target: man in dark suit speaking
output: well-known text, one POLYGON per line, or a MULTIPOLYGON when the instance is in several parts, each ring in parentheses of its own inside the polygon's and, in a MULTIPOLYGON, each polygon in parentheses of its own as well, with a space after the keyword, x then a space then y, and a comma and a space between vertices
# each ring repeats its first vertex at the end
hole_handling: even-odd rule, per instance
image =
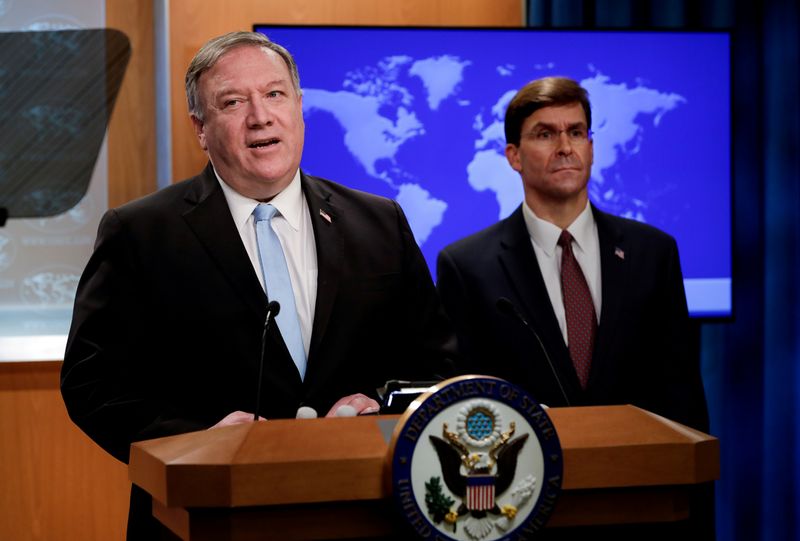
MULTIPOLYGON (((62 393, 71 418, 95 441, 118 459, 127 462, 130 442, 162 436, 266 418, 294 417, 302 405, 332 415, 349 405, 349 413, 376 412, 375 389, 391 378, 430 379, 446 364, 453 337, 426 265, 403 213, 395 202, 304 174, 299 168, 304 140, 302 97, 296 64, 288 51, 259 34, 236 32, 206 42, 192 61, 185 79, 191 121, 210 162, 202 174, 106 213, 101 223, 94 252, 81 279, 62 372, 62 393), (277 318, 270 326, 262 362, 262 335, 270 300, 281 303, 277 318), (263 366, 261 407, 255 411, 260 362, 263 366)), ((144 497, 142 515, 129 520, 129 535, 150 511, 144 497)))
POLYGON ((442 250, 438 263, 438 285, 443 304, 455 323, 465 371, 495 375, 519 384, 549 406, 633 404, 707 432, 708 419, 697 354, 690 350, 690 326, 676 242, 672 237, 650 226, 602 213, 589 202, 587 187, 593 159, 590 106, 586 91, 569 78, 549 77, 528 84, 511 100, 505 116, 506 156, 511 167, 522 176, 524 203, 506 219, 442 250))

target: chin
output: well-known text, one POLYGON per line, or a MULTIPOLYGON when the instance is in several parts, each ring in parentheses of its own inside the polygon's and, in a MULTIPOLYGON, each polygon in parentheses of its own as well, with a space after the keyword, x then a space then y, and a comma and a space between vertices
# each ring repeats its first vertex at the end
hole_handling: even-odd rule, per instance
POLYGON ((272 167, 264 167, 255 169, 251 173, 251 177, 264 183, 271 184, 277 183, 288 176, 290 172, 288 168, 280 167, 282 168, 272 167))
POLYGON ((555 199, 566 201, 577 199, 585 195, 588 196, 586 185, 580 186, 559 186, 550 191, 550 195, 555 199))

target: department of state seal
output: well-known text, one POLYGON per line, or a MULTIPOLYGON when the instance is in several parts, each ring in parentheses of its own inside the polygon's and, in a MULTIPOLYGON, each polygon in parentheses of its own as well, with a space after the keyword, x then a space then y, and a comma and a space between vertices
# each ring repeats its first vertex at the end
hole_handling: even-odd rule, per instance
POLYGON ((394 500, 406 522, 420 538, 477 541, 532 537, 546 523, 560 491, 562 474, 562 456, 558 438, 548 416, 535 400, 517 386, 496 378, 477 376, 466 376, 442 382, 412 404, 395 429, 390 454, 394 500))

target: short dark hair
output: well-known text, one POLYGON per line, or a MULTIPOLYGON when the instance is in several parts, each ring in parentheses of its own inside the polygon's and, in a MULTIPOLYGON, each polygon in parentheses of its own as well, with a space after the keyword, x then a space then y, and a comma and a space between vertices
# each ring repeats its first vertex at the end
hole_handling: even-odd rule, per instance
POLYGON ((530 82, 517 92, 509 104, 505 116, 505 135, 507 144, 519 145, 521 137, 521 131, 524 121, 537 110, 549 106, 568 105, 574 103, 580 103, 585 113, 587 124, 587 129, 591 129, 591 107, 588 96, 588 92, 572 79, 564 77, 544 77, 530 82))
POLYGON ((298 96, 302 94, 297 66, 291 54, 282 46, 270 40, 262 33, 240 31, 225 34, 212 39, 205 43, 193 58, 185 76, 185 84, 189 113, 203 121, 203 105, 200 99, 198 88, 200 76, 207 70, 212 68, 221 57, 232 49, 243 46, 254 46, 271 50, 279 55, 286 64, 295 90, 298 96))

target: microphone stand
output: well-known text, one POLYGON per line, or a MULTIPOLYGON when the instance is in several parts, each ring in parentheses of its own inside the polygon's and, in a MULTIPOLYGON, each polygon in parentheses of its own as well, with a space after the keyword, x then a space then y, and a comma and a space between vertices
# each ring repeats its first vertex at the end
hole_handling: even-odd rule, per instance
POLYGON ((571 406, 571 404, 553 364, 551 359, 541 339, 536 331, 528 322, 519 311, 515 305, 507 297, 500 297, 496 302, 496 308, 502 313, 518 321, 527 329, 531 332, 536 339, 542 351, 567 406, 571 406))
POLYGON ((259 362, 259 367, 256 402, 253 421, 258 421, 261 398, 263 372, 265 360, 267 335, 270 323, 278 314, 280 310, 280 304, 276 301, 270 301, 267 307, 267 314, 263 329, 261 343, 261 350, 259 362))

